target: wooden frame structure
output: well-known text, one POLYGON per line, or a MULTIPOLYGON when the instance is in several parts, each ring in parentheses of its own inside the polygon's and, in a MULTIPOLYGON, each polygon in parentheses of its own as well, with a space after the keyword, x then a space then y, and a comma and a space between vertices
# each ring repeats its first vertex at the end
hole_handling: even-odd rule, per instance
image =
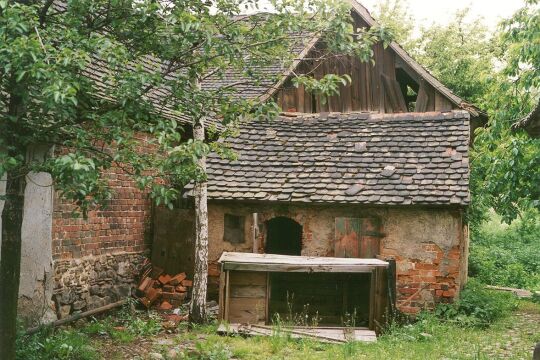
POLYGON ((344 274, 359 273, 370 274, 371 278, 369 290, 369 329, 378 331, 387 310, 389 296, 388 275, 389 263, 378 259, 315 257, 229 252, 224 252, 219 261, 221 265, 221 272, 219 294, 219 319, 231 324, 249 324, 262 325, 270 323, 269 307, 271 290, 271 273, 327 273, 344 274))

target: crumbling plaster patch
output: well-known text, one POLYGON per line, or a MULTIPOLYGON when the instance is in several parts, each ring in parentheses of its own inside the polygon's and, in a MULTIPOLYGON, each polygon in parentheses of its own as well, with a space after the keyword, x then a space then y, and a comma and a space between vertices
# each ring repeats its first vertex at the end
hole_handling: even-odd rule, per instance
POLYGON ((382 217, 385 236, 382 242, 382 247, 391 250, 397 251, 404 257, 426 261, 435 260, 435 253, 423 251, 423 244, 436 244, 443 252, 447 253, 455 246, 460 246, 460 235, 461 219, 458 213, 442 210, 438 211, 410 210, 404 211, 390 210, 387 216, 382 217))
POLYGON ((334 204, 330 205, 286 205, 221 202, 210 202, 209 207, 210 232, 209 241, 209 262, 213 270, 211 277, 219 275, 217 261, 223 251, 252 252, 253 237, 252 232, 252 214, 257 213, 259 230, 258 251, 263 254, 266 234, 265 222, 275 217, 284 216, 293 219, 302 226, 302 255, 315 256, 334 256, 335 234, 335 217, 375 217, 381 220, 380 232, 384 235, 380 243, 380 255, 386 258, 395 257, 397 269, 398 307, 404 312, 415 313, 424 308, 433 308, 437 302, 448 302, 453 300, 466 279, 466 250, 467 244, 461 210, 457 208, 380 207, 376 208, 334 204), (246 216, 246 242, 240 245, 223 242, 223 218, 226 213, 246 216))
POLYGON ((403 256, 411 259, 430 260, 435 258, 434 254, 424 251, 423 244, 435 244, 446 253, 456 246, 460 245, 462 226, 459 210, 435 209, 391 208, 369 208, 362 206, 332 205, 290 205, 209 203, 210 235, 210 261, 217 261, 222 251, 250 251, 253 243, 252 234, 253 219, 251 214, 258 213, 260 236, 260 245, 259 250, 263 252, 266 233, 265 223, 272 218, 282 216, 288 217, 302 225, 303 237, 303 245, 302 254, 312 256, 333 256, 334 247, 335 217, 378 217, 381 221, 382 226, 381 230, 385 235, 381 243, 382 248, 398 252, 403 256), (246 243, 238 245, 232 244, 223 241, 223 218, 226 213, 246 216, 245 231, 246 243))
MULTIPOLYGON (((52 179, 49 173, 29 173, 27 177, 22 228, 21 263, 21 272, 19 290, 19 313, 22 319, 29 323, 48 321, 55 318, 50 301, 53 289, 52 278, 52 224, 53 194, 52 179)), ((1 181, 0 193, 5 193, 5 182, 1 181)), ((0 210, 3 210, 4 201, 0 201, 0 210)))

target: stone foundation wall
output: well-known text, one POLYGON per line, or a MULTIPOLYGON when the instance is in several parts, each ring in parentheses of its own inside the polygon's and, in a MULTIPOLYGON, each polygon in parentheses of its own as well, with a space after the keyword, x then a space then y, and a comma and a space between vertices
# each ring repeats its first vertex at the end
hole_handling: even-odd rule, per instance
POLYGON ((144 257, 142 253, 132 253, 124 252, 120 253, 94 256, 92 255, 77 259, 65 260, 57 260, 54 265, 55 283, 53 294, 54 305, 58 318, 62 318, 74 313, 94 309, 120 300, 129 296, 136 283, 136 279, 144 257))
MULTIPOLYGON (((384 235, 380 241, 380 255, 384 258, 392 257, 396 259, 397 275, 397 304, 401 311, 414 314, 422 309, 432 309, 437 303, 453 301, 466 280, 467 262, 466 257, 468 241, 462 216, 462 210, 445 208, 425 208, 405 207, 371 208, 363 206, 333 205, 289 205, 222 203, 212 202, 209 206, 209 265, 210 285, 216 286, 218 282, 219 269, 217 261, 223 251, 252 252, 255 247, 257 252, 264 252, 266 237, 266 221, 278 216, 289 217, 302 226, 302 255, 313 256, 334 256, 335 232, 335 217, 377 217, 381 223, 380 232, 384 235), (233 244, 223 240, 224 226, 224 214, 245 215, 244 232, 245 243, 233 244), (255 225, 253 213, 257 213, 257 222, 255 225)), ((214 293, 217 289, 210 289, 210 293, 214 293)))

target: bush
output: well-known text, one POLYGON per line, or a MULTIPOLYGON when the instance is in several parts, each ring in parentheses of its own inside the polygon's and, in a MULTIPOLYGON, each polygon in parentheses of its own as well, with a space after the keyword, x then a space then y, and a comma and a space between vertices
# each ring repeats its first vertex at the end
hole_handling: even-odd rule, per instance
POLYGON ((510 314, 512 310, 516 309, 518 304, 518 300, 513 294, 506 292, 502 292, 486 289, 485 286, 475 279, 470 279, 465 288, 461 291, 459 300, 452 304, 440 304, 435 310, 435 315, 445 320, 452 321, 464 326, 487 327, 497 320, 510 314))
POLYGON ((469 263, 469 274, 484 283, 491 285, 506 286, 536 290, 540 289, 540 239, 540 214, 536 211, 532 210, 523 214, 522 218, 513 222, 510 226, 501 224, 500 218, 493 214, 491 220, 471 232, 471 241, 469 263))

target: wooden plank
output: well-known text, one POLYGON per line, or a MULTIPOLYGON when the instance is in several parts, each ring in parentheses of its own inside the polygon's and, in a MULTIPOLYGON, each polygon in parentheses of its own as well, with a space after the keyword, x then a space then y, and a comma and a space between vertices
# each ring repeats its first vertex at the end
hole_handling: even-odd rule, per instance
POLYGON ((448 111, 452 110, 452 105, 450 101, 445 97, 437 91, 435 91, 435 101, 434 110, 439 111, 448 111))
POLYGON ((299 112, 304 113, 305 111, 304 107, 305 103, 304 96, 305 98, 305 90, 303 85, 299 85, 296 91, 297 92, 296 101, 296 111, 299 112))
POLYGON ((266 287, 265 306, 265 315, 266 323, 269 323, 271 319, 270 320, 269 310, 269 306, 271 290, 270 273, 266 273, 266 287))
POLYGON ((373 45, 373 59, 374 63, 369 62, 370 66, 368 68, 369 72, 370 84, 371 84, 369 93, 368 91, 368 97, 369 95, 371 100, 371 104, 370 111, 379 111, 380 95, 379 91, 381 87, 380 80, 380 75, 378 69, 378 63, 383 60, 379 58, 379 54, 377 50, 378 45, 373 45))
POLYGON ((391 79, 395 80, 396 78, 395 65, 395 55, 394 51, 390 48, 387 48, 383 50, 383 73, 388 77, 391 79))
POLYGON ((381 114, 385 112, 385 95, 383 85, 381 82, 381 75, 383 74, 384 58, 384 51, 382 43, 378 43, 374 46, 375 60, 375 82, 377 85, 374 89, 374 94, 378 99, 378 110, 381 114))
POLYGON ((363 67, 355 57, 350 57, 349 60, 351 75, 352 84, 351 85, 351 111, 359 111, 363 109, 362 98, 362 91, 361 89, 365 87, 364 80, 365 82, 364 76, 362 72, 363 67))
POLYGON ((359 244, 361 237, 361 218, 336 217, 335 220, 335 233, 334 252, 334 256, 346 258, 355 258, 359 257, 359 244))
POLYGON ((229 289, 229 285, 230 271, 226 271, 225 284, 225 320, 228 321, 229 321, 229 312, 230 312, 229 308, 230 304, 229 289))
POLYGON ((374 313, 374 319, 373 330, 378 334, 382 332, 382 328, 384 325, 389 301, 388 296, 388 274, 387 269, 378 268, 374 270, 376 275, 375 284, 375 289, 374 302, 372 305, 374 313))
MULTIPOLYGON (((352 88, 350 83, 344 86, 340 85, 340 94, 339 98, 341 105, 341 112, 347 113, 351 111, 352 107, 352 103, 351 94, 352 88)), ((340 60, 339 65, 339 71, 342 76, 346 74, 352 77, 351 62, 348 56, 344 56, 339 59, 340 60)))
MULTIPOLYGON (((324 75, 326 71, 326 61, 319 61, 316 65, 315 73, 314 74, 316 79, 321 79, 324 75)), ((317 95, 316 98, 316 106, 317 112, 328 112, 329 107, 328 106, 328 99, 325 100, 327 101, 323 104, 321 95, 317 95)))
POLYGON ((154 226, 152 259, 152 264, 156 267, 164 269, 164 273, 175 274, 185 271, 191 279, 194 271, 194 257, 185 254, 194 254, 195 224, 193 210, 181 209, 175 209, 171 210, 167 208, 156 207, 154 211, 154 226))
POLYGON ((243 263, 224 263, 224 267, 228 270, 254 271, 269 272, 319 272, 342 273, 369 273, 375 268, 380 266, 374 265, 302 265, 280 264, 265 264, 243 263))
POLYGON ((375 326, 374 327, 375 311, 375 297, 376 285, 375 287, 376 281, 376 273, 374 269, 371 273, 370 290, 370 303, 369 310, 369 325, 368 325, 370 330, 374 330, 375 326))
MULTIPOLYGON (((368 329, 346 328, 344 327, 331 329, 318 327, 296 327, 281 327, 279 331, 293 338, 308 338, 329 343, 344 343, 349 341, 376 342, 376 333, 368 329)), ((234 324, 220 324, 217 330, 218 334, 226 335, 233 334, 231 335, 239 334, 253 336, 272 336, 276 333, 273 327, 265 325, 245 325, 233 323, 234 324)))
POLYGON ((231 285, 230 294, 231 298, 265 298, 266 294, 266 284, 262 286, 246 285, 231 285))
MULTIPOLYGON (((328 98, 328 108, 329 112, 341 112, 341 99, 339 93, 337 95, 333 95, 328 98)), ((340 63, 341 59, 334 59, 326 61, 325 70, 326 68, 325 74, 340 74, 340 63)))
POLYGON ((265 318, 265 298, 230 298, 229 313, 229 322, 234 323, 236 322, 241 323, 246 323, 255 324, 260 322, 264 323, 266 319, 265 318))
POLYGON ((375 110, 373 108, 372 98, 371 91, 372 93, 371 72, 369 63, 362 63, 362 68, 363 70, 365 87, 362 88, 362 91, 364 91, 363 95, 362 95, 364 107, 363 110, 371 111, 375 110))
POLYGON ((367 265, 387 267, 389 263, 378 259, 366 259, 350 258, 328 257, 298 256, 289 255, 269 254, 248 253, 238 252, 223 252, 219 260, 220 263, 231 263, 235 262, 261 264, 261 265, 268 264, 308 265, 348 265, 352 266, 357 265, 367 265))
POLYGON ((400 84, 396 80, 392 79, 387 76, 383 74, 381 77, 385 93, 385 101, 386 99, 385 107, 386 112, 392 112, 396 113, 401 112, 407 112, 407 106, 404 99, 403 95, 401 91, 400 84))
POLYGON ((266 274, 259 272, 251 272, 235 271, 230 274, 230 279, 229 281, 231 286, 245 285, 246 286, 264 286, 266 283, 266 274))
POLYGON ((376 258, 376 256, 380 254, 380 240, 384 235, 380 233, 380 219, 373 217, 362 218, 362 235, 360 244, 359 255, 358 257, 363 258, 376 258))
POLYGON ((225 271, 222 270, 220 273, 219 295, 219 308, 218 317, 221 321, 225 319, 225 309, 224 307, 226 302, 225 289, 226 280, 225 271))
POLYGON ((422 80, 420 83, 416 101, 415 108, 415 112, 425 112, 427 111, 430 100, 428 93, 426 90, 426 83, 422 80))

